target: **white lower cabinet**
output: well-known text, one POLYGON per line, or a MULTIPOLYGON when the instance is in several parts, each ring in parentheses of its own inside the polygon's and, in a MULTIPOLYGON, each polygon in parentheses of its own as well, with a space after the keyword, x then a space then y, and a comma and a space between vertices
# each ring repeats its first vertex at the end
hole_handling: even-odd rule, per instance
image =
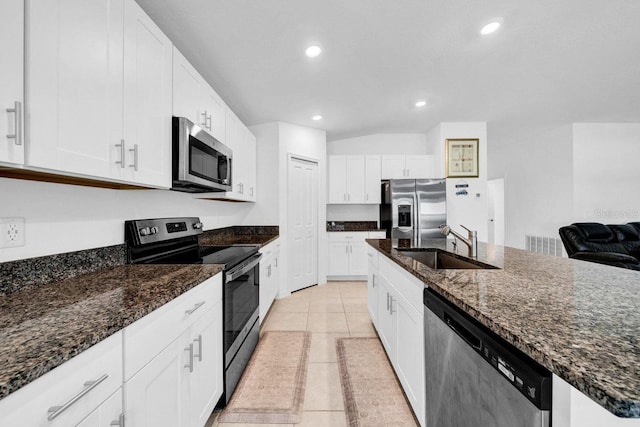
POLYGON ((87 426, 109 426, 112 421, 117 421, 122 411, 122 400, 117 398, 112 401, 113 394, 121 390, 123 369, 122 352, 122 332, 118 332, 109 337, 20 389, 0 400, 0 426, 39 427, 61 427, 74 426, 81 422, 87 426))
POLYGON ((385 232, 329 232, 329 251, 328 255, 329 265, 329 271, 328 275, 340 278, 344 277, 349 278, 365 278, 367 275, 367 245, 365 240, 369 238, 384 238, 385 232))
POLYGON ((183 343, 178 339, 172 343, 132 378, 126 382, 124 390, 125 396, 126 423, 133 426, 148 427, 180 427, 189 425, 186 418, 186 411, 184 407, 187 402, 187 387, 182 383, 185 379, 182 373, 185 361, 183 343))
POLYGON ((117 426, 124 427, 124 413, 122 409, 123 401, 123 397, 122 388, 119 388, 118 391, 113 394, 86 418, 77 425, 77 427, 110 427, 117 426))
POLYGON ((152 427, 173 427, 204 426, 222 393, 223 384, 222 359, 222 307, 219 303, 159 354, 139 372, 125 383, 125 407, 127 422, 131 426, 152 427))
POLYGON ((279 291, 279 271, 280 243, 278 239, 259 250, 263 255, 260 265, 259 300, 259 314, 260 324, 264 319, 275 299, 279 291))
POLYGON ((420 423, 424 426, 425 389, 424 328, 424 319, 422 299, 423 283, 385 257, 373 253, 369 248, 369 263, 368 306, 379 336, 406 395, 420 423))

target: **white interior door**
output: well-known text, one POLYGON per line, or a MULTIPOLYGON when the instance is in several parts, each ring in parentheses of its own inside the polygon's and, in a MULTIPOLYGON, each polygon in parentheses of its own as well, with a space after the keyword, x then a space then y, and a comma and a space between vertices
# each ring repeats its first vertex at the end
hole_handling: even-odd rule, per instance
POLYGON ((489 220, 488 228, 489 236, 489 243, 493 243, 499 245, 504 245, 505 233, 504 197, 504 178, 500 178, 487 181, 488 188, 489 220))
POLYGON ((314 162, 291 157, 288 166, 288 238, 289 255, 288 266, 288 289, 292 292, 318 283, 318 207, 317 203, 318 197, 318 165, 314 162))

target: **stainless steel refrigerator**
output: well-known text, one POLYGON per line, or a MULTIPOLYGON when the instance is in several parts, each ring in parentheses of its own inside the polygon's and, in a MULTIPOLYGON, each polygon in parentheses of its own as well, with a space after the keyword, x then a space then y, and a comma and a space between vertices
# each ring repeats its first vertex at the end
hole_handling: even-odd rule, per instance
POLYGON ((396 239, 413 239, 418 245, 423 239, 446 238, 440 231, 440 225, 446 224, 446 184, 445 179, 399 179, 395 180, 383 180, 381 186, 380 227, 387 230, 387 238, 396 239))

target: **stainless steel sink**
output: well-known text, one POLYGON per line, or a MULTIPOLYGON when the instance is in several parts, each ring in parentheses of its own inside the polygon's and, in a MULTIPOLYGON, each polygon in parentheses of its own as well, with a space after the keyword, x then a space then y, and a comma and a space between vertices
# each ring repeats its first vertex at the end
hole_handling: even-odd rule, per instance
POLYGON ((403 255, 410 257, 416 261, 436 270, 449 269, 496 269, 499 268, 479 261, 455 255, 439 249, 431 248, 420 249, 418 248, 409 248, 405 249, 399 248, 398 251, 403 255))

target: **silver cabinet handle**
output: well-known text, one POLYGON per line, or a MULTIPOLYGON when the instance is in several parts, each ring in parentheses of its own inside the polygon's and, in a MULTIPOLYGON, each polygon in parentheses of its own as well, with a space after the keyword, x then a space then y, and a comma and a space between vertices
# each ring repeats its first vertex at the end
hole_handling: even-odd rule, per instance
POLYGON ((120 165, 121 168, 125 168, 125 140, 121 138, 120 143, 121 144, 116 144, 115 146, 120 148, 120 160, 116 161, 115 163, 120 165))
POLYGON ((49 408, 48 411, 51 414, 47 417, 49 421, 53 420, 56 418, 78 401, 101 383, 108 378, 108 374, 104 374, 96 380, 88 381, 84 383, 84 389, 74 396, 68 401, 64 404, 60 406, 54 406, 49 408))
POLYGON ((278 268, 278 257, 276 257, 275 260, 275 267, 278 268))
POLYGON ((207 115, 205 121, 205 125, 211 132, 212 128, 212 115, 207 115), (208 125, 206 124, 207 122, 208 124, 208 125))
POLYGON ((365 200, 368 201, 369 199, 369 195, 367 192, 365 200))
POLYGON ((189 360, 188 364, 184 365, 185 368, 189 368, 189 373, 193 372, 194 366, 193 360, 194 358, 194 347, 192 342, 188 347, 184 348, 186 349, 184 350, 189 352, 189 360))
POLYGON ((202 117, 202 121, 201 125, 205 127, 206 129, 207 117, 207 112, 206 110, 201 113, 202 117))
POLYGON ((372 275, 372 287, 375 288, 376 286, 376 276, 374 272, 372 275))
POLYGON ((134 171, 138 171, 138 144, 134 144, 134 148, 133 149, 129 149, 130 152, 133 152, 134 158, 134 164, 129 166, 134 168, 134 171))
POLYGON ((121 413, 118 419, 111 422, 110 425, 113 426, 125 427, 125 418, 124 413, 121 413))
POLYGON ((193 341, 198 343, 198 353, 196 356, 198 357, 198 361, 201 362, 202 362, 202 346, 203 348, 202 341, 202 336, 203 335, 199 334, 198 338, 194 339, 193 341))
POLYGON ((203 302, 196 303, 193 308, 185 311, 186 314, 189 315, 193 314, 194 312, 204 305, 206 301, 201 301, 203 302))
POLYGON ((391 295, 390 297, 390 301, 389 310, 391 316, 394 312, 393 307, 394 299, 391 295))
POLYGON ((5 136, 9 139, 14 139, 15 145, 22 145, 23 140, 22 133, 22 105, 20 101, 14 101, 14 108, 7 108, 6 111, 8 113, 15 113, 14 124, 15 126, 13 134, 8 134, 5 136))
POLYGON ((389 311, 389 294, 387 291, 387 311, 389 311))

